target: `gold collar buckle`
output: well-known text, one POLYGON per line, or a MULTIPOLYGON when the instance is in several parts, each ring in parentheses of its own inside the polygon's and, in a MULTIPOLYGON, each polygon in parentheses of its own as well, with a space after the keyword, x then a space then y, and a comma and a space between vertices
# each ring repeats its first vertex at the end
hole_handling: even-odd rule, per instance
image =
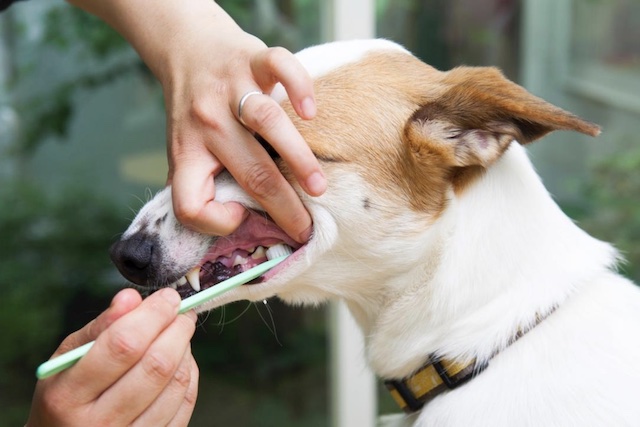
POLYGON ((486 365, 477 366, 475 359, 468 363, 460 363, 455 361, 430 357, 429 362, 412 375, 400 380, 389 380, 384 383, 394 399, 405 412, 410 413, 418 411, 430 400, 444 391, 454 389, 463 384, 485 369, 486 365))

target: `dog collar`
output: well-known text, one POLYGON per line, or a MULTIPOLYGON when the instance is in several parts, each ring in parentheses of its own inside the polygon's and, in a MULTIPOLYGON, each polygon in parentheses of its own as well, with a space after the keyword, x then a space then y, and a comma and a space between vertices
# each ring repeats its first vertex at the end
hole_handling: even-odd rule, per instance
MULTIPOLYGON (((386 380, 385 385, 390 392, 392 397, 405 413, 413 413, 423 408, 425 404, 441 393, 458 387, 482 372, 488 365, 489 361, 500 352, 496 350, 485 363, 477 363, 476 359, 464 362, 443 358, 439 358, 433 354, 429 356, 427 363, 410 376, 399 380, 386 380)), ((507 345, 508 347, 536 326, 549 315, 554 312, 556 307, 554 307, 544 315, 537 314, 535 323, 525 329, 520 328, 509 341, 507 345)))
POLYGON ((442 392, 454 389, 468 381, 474 376, 480 373, 487 365, 478 366, 475 359, 469 362, 458 362, 454 360, 442 359, 436 359, 430 355, 429 361, 413 374, 401 380, 386 380, 385 384, 391 395, 404 412, 411 413, 418 411, 429 401, 442 392))

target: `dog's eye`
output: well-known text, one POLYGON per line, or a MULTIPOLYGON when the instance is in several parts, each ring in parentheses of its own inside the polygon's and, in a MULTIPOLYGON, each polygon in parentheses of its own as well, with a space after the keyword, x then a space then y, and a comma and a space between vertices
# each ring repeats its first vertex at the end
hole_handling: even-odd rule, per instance
POLYGON ((458 139, 462 137, 466 132, 465 130, 456 128, 455 128, 447 130, 446 140, 447 139, 451 140, 454 139, 458 139))
MULTIPOLYGON (((280 154, 260 135, 256 133, 254 136, 255 138, 266 151, 273 160, 276 160, 281 158, 280 154)), ((337 159, 323 155, 320 155, 316 152, 314 152, 315 157, 320 161, 329 162, 334 162, 338 161, 337 159)))
POLYGON ((281 157, 279 153, 260 135, 256 133, 254 136, 255 138, 266 151, 271 158, 275 160, 280 158, 281 157))

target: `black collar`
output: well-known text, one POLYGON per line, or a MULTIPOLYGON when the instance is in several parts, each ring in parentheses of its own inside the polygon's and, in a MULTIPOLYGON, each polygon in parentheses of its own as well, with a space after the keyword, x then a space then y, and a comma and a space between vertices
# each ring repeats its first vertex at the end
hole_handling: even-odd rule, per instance
MULTIPOLYGON (((490 360, 500 352, 496 350, 485 363, 477 363, 476 359, 469 361, 460 361, 437 357, 433 354, 429 356, 427 362, 413 374, 403 379, 386 380, 385 385, 398 405, 407 413, 412 413, 418 411, 432 399, 441 393, 458 387, 482 372, 488 365, 490 360)), ((512 344, 537 325, 555 310, 555 307, 544 315, 536 314, 536 323, 525 329, 520 328, 509 341, 508 345, 512 344)))

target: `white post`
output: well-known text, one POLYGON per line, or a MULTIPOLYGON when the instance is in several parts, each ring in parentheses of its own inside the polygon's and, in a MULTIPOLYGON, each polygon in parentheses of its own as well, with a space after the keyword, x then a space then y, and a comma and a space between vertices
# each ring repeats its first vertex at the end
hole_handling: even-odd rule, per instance
MULTIPOLYGON (((377 410, 376 380, 366 363, 364 351, 364 340, 362 334, 344 303, 334 303, 330 308, 331 362, 332 379, 331 383, 332 427, 372 427, 376 426, 377 410)), ((375 0, 330 0, 323 3, 324 37, 326 41, 369 38, 375 37, 375 0)))
POLYGON ((375 0, 329 0, 322 3, 323 23, 324 36, 325 41, 372 38, 376 36, 375 0))
POLYGON ((367 365, 364 355, 364 342, 362 334, 344 303, 336 302, 331 305, 329 313, 330 317, 331 359, 331 400, 332 423, 333 427, 372 427, 376 425, 377 411, 376 383, 375 377, 367 365))

